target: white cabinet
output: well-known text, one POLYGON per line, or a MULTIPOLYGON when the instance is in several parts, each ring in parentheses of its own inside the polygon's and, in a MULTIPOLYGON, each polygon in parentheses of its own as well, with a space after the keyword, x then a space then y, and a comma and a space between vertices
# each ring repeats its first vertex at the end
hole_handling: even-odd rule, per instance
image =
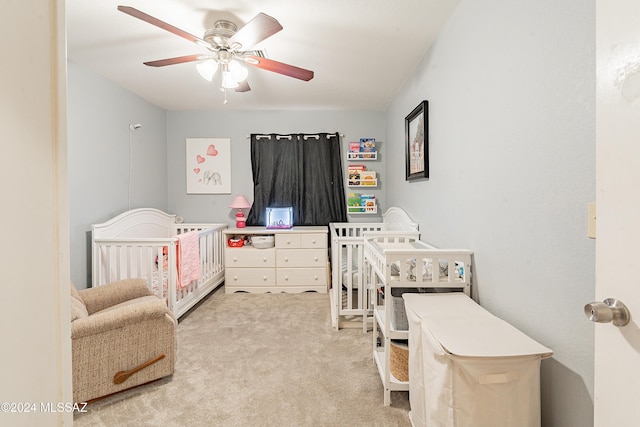
POLYGON ((229 228, 225 232, 225 240, 232 238, 271 235, 275 236, 275 247, 260 249, 251 246, 233 247, 225 244, 225 292, 230 293, 238 291, 253 292, 299 292, 314 291, 326 293, 328 285, 327 268, 328 257, 327 234, 327 227, 310 227, 301 226, 288 229, 267 229, 263 227, 229 228))

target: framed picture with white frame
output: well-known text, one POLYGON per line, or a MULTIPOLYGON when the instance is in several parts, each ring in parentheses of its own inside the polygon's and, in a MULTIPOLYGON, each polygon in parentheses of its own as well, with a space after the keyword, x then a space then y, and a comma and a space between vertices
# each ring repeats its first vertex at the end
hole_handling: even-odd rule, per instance
POLYGON ((230 138, 186 138, 186 180, 187 194, 231 194, 231 171, 230 138))

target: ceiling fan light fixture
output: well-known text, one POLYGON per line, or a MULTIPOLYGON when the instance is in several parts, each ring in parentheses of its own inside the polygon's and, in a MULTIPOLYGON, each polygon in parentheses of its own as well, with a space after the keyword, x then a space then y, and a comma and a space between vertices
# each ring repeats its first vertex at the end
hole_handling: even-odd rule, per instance
POLYGON ((233 89, 237 87, 238 85, 238 81, 233 78, 231 71, 223 71, 222 74, 222 85, 221 83, 222 88, 227 89, 233 89))
POLYGON ((215 60, 211 59, 207 59, 207 60, 200 62, 196 65, 196 68, 199 73, 205 80, 212 81, 215 74, 218 68, 218 64, 215 60))
POLYGON ((231 60, 229 64, 229 71, 232 77, 236 82, 240 82, 246 80, 248 76, 248 69, 235 60, 231 60))

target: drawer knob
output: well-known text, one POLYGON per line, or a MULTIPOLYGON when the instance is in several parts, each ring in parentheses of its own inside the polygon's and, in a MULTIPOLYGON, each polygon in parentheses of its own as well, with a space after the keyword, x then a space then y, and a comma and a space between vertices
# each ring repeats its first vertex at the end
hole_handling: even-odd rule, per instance
POLYGON ((233 259, 233 262, 237 262, 237 258, 235 256, 233 259))
POLYGON ((288 276, 285 276, 285 281, 288 281, 288 276))
POLYGON ((314 277, 315 282, 316 281, 318 280, 318 276, 316 274, 314 277))
POLYGON ((286 262, 288 262, 288 257, 285 257, 284 260, 286 262))
POLYGON ((318 261, 318 257, 315 257, 314 260, 315 261, 317 262, 318 261))
POLYGON ((233 278, 235 282, 236 280, 237 282, 238 278, 235 274, 233 278))
POLYGON ((286 243, 288 245, 291 243, 290 240, 287 240, 286 243))
POLYGON ((263 259, 263 262, 266 262, 267 260, 267 259, 265 256, 263 259))
POLYGON ((312 244, 316 244, 316 240, 314 238, 312 241, 312 244))
POLYGON ((267 276, 263 276, 263 281, 267 281, 267 276))

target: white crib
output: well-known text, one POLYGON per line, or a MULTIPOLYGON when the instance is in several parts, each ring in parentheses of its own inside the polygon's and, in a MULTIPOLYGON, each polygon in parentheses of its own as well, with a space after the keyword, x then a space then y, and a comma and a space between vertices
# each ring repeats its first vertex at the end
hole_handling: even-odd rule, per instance
POLYGON ((348 325, 351 319, 364 318, 371 314, 371 302, 366 291, 361 284, 366 283, 363 269, 364 257, 364 234, 374 234, 378 232, 393 232, 406 233, 415 239, 419 238, 418 226, 401 207, 391 207, 384 213, 382 222, 372 223, 330 223, 331 245, 331 267, 332 281, 331 300, 332 326, 337 330, 342 326, 348 325))
POLYGON ((166 301, 170 310, 179 318, 224 281, 224 243, 222 231, 227 228, 227 224, 183 224, 176 221, 176 216, 151 208, 141 208, 127 211, 104 223, 92 225, 92 286, 96 287, 118 280, 129 278, 144 278, 155 294, 166 301), (178 285, 177 236, 191 231, 198 231, 199 255, 199 263, 202 274, 200 279, 192 281, 184 287, 178 285))

